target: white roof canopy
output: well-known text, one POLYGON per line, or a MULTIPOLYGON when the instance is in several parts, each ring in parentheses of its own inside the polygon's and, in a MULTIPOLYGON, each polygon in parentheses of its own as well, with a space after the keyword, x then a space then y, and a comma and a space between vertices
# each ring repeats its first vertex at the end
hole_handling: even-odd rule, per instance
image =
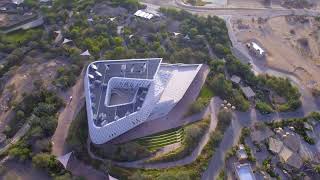
POLYGON ((137 10, 139 11, 135 11, 137 12, 133 14, 136 16, 141 17, 146 19, 150 19, 154 17, 154 15, 150 13, 145 12, 141 10, 137 10))
POLYGON ((58 157, 58 161, 65 167, 63 168, 66 168, 71 155, 72 155, 73 152, 69 152, 71 153, 68 153, 62 156, 58 157))
POLYGON ((85 51, 79 55, 83 56, 90 56, 91 55, 89 51, 87 50, 85 51))
POLYGON ((260 53, 261 56, 262 54, 266 52, 257 44, 258 43, 252 42, 252 45, 254 49, 260 53))
POLYGON ((113 22, 116 18, 117 17, 113 17, 111 18, 108 19, 113 22))
POLYGON ((62 43, 63 44, 65 44, 71 42, 72 40, 65 38, 64 39, 62 43))

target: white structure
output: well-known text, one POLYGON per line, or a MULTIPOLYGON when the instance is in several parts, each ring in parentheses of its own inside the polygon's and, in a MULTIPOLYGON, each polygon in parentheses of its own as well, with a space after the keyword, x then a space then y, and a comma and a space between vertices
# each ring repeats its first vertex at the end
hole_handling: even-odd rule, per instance
POLYGON ((138 59, 98 61, 92 63, 88 66, 85 78, 85 82, 86 104, 89 128, 90 137, 93 143, 98 144, 102 144, 126 132, 144 122, 148 120, 159 118, 167 114, 182 98, 200 69, 202 65, 198 64, 187 65, 185 64, 171 64, 161 63, 162 58, 153 58, 151 59, 138 59))
POLYGON ((110 21, 113 22, 116 18, 117 17, 113 17, 109 18, 110 21))
POLYGON ((58 161, 63 165, 66 170, 67 166, 67 165, 71 156, 73 152, 70 152, 66 154, 59 157, 58 156, 58 161))
POLYGON ((17 5, 19 5, 25 1, 23 0, 12 0, 12 4, 13 3, 17 5))
POLYGON ((265 56, 265 50, 262 49, 264 48, 261 48, 258 44, 254 42, 249 42, 251 43, 247 43, 247 48, 252 51, 258 56, 261 57, 265 56))
POLYGON ((147 19, 150 19, 154 17, 156 15, 143 11, 144 10, 139 10, 135 12, 134 15, 140 17, 147 19))
POLYGON ((242 180, 256 180, 255 175, 254 175, 250 164, 246 163, 244 164, 236 163, 234 164, 237 177, 237 179, 242 180))
POLYGON ((89 51, 87 50, 85 51, 79 55, 83 56, 90 56, 91 55, 89 51))
POLYGON ((66 38, 65 37, 62 43, 62 44, 66 44, 67 43, 72 42, 72 40, 66 38))

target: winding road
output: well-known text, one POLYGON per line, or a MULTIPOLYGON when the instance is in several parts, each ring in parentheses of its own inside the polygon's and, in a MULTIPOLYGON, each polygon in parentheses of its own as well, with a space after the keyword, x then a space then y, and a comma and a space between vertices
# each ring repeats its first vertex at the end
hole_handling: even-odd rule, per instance
POLYGON ((217 175, 224 164, 224 157, 226 152, 237 143, 241 133, 241 129, 246 126, 249 126, 256 122, 261 121, 265 122, 278 120, 284 118, 294 118, 303 117, 313 111, 318 111, 320 106, 320 99, 313 97, 310 91, 306 88, 303 85, 293 74, 285 72, 275 69, 271 69, 260 64, 253 60, 244 47, 237 39, 233 31, 231 21, 232 16, 243 17, 259 17, 266 18, 290 15, 296 15, 319 16, 320 12, 314 10, 294 9, 276 8, 278 9, 268 8, 219 8, 195 7, 184 4, 181 0, 165 0, 161 1, 151 0, 144 0, 143 2, 150 8, 155 9, 161 7, 173 7, 186 10, 192 13, 205 16, 210 15, 215 15, 225 19, 229 34, 229 36, 233 46, 232 50, 235 56, 243 62, 252 64, 252 70, 258 74, 267 73, 275 76, 288 77, 293 83, 297 85, 302 95, 301 99, 302 103, 302 107, 295 112, 283 113, 275 113, 268 115, 262 115, 254 109, 251 109, 247 112, 235 112, 232 124, 225 133, 221 143, 209 163, 207 170, 203 173, 202 180, 213 180, 217 175))
MULTIPOLYGON (((222 102, 222 100, 218 98, 212 98, 209 105, 210 113, 210 125, 208 129, 200 140, 197 147, 194 149, 192 153, 184 158, 181 159, 176 161, 159 163, 143 163, 147 160, 145 159, 142 161, 140 160, 132 162, 121 162, 115 163, 119 166, 130 168, 136 168, 155 169, 160 169, 169 168, 173 167, 186 165, 191 163, 197 159, 197 158, 201 153, 203 149, 210 139, 211 134, 215 129, 217 125, 218 120, 217 119, 217 109, 219 109, 220 105, 222 102)), ((204 116, 197 120, 204 119, 206 115, 207 117, 207 113, 202 115, 204 116)))

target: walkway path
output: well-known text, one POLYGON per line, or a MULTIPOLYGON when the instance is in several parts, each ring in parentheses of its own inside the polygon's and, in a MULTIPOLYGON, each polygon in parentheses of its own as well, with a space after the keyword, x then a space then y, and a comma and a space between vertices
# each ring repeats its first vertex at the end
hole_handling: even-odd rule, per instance
POLYGON ((123 167, 134 168, 158 169, 170 168, 173 167, 186 165, 191 163, 194 162, 201 153, 203 149, 208 142, 210 138, 211 133, 215 130, 217 124, 217 120, 216 116, 217 112, 216 110, 219 109, 220 105, 222 101, 218 98, 213 98, 210 102, 209 108, 211 113, 211 117, 210 126, 209 128, 199 142, 198 146, 194 149, 192 153, 188 156, 179 160, 171 162, 155 163, 142 163, 147 160, 146 159, 132 162, 124 162, 118 163, 116 161, 116 164, 123 167))
POLYGON ((109 179, 107 175, 102 172, 97 170, 92 167, 85 164, 81 161, 80 161, 74 156, 71 157, 69 161, 67 166, 67 170, 71 172, 73 176, 79 176, 83 177, 88 180, 107 180, 109 179))
POLYGON ((29 123, 25 123, 14 136, 13 138, 8 141, 10 141, 7 145, 0 149, 0 154, 1 154, 6 151, 14 144, 20 140, 28 131, 30 128, 30 127, 29 123))
MULTIPOLYGON (((75 85, 69 91, 65 96, 64 99, 66 103, 66 107, 59 113, 58 124, 58 125, 54 134, 52 138, 52 154, 58 156, 64 155, 66 152, 65 142, 68 135, 68 131, 72 121, 76 116, 77 114, 84 105, 84 99, 83 78, 79 78, 75 85), (69 102, 69 97, 72 96, 73 98, 71 102, 69 102)), ((83 77, 83 71, 79 77, 83 77)))

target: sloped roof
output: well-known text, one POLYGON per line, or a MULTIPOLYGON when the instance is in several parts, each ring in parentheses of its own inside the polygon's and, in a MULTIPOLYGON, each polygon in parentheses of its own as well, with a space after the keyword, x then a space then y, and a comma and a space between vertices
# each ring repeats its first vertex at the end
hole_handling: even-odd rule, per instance
POLYGON ((240 83, 241 79, 239 76, 233 75, 230 80, 233 82, 237 84, 240 83))
POLYGON ((283 142, 277 139, 273 138, 269 138, 269 150, 271 150, 273 152, 279 154, 283 147, 283 142))
POLYGON ((65 38, 64 39, 62 43, 63 44, 65 44, 72 41, 72 40, 65 38))
POLYGON ((79 55, 83 56, 90 56, 91 55, 89 51, 87 50, 85 51, 79 55))
POLYGON ((58 157, 58 161, 65 167, 63 168, 67 168, 67 165, 71 155, 72 155, 73 152, 70 152, 62 156, 58 157))
POLYGON ((268 138, 273 135, 274 135, 273 131, 269 130, 271 129, 267 127, 262 128, 264 129, 255 129, 255 130, 251 132, 251 137, 253 141, 260 142, 268 138))
POLYGON ((288 136, 285 138, 284 138, 283 142, 287 147, 296 152, 299 150, 300 146, 300 140, 298 136, 294 135, 290 135, 288 136))
POLYGON ((298 154, 294 153, 295 154, 292 154, 289 158, 286 163, 289 165, 298 169, 300 169, 303 164, 303 161, 298 154))
POLYGON ((247 98, 250 98, 255 96, 255 94, 252 89, 248 86, 246 87, 241 87, 241 88, 243 92, 247 98))
POLYGON ((290 149, 285 146, 284 145, 280 153, 279 154, 280 158, 285 162, 287 162, 289 158, 293 155, 293 153, 290 149))

